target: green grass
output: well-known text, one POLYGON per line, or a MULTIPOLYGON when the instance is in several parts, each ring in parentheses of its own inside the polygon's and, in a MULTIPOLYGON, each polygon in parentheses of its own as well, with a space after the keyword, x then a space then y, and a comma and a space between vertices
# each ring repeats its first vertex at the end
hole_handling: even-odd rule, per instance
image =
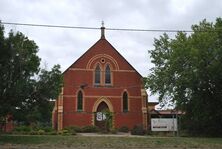
POLYGON ((0 147, 6 144, 22 145, 27 146, 38 146, 43 147, 47 146, 49 148, 60 148, 64 147, 81 148, 110 148, 108 149, 115 148, 121 149, 132 148, 185 148, 208 148, 213 149, 222 148, 222 138, 185 138, 163 137, 165 138, 157 137, 115 137, 95 137, 73 136, 49 136, 43 135, 39 136, 13 135, 0 135, 0 147))

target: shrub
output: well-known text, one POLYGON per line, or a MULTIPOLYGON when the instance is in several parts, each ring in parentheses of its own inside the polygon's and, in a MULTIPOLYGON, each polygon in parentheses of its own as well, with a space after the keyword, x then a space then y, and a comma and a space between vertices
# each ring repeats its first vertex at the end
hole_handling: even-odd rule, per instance
POLYGON ((69 135, 70 134, 68 130, 64 129, 59 131, 58 130, 57 134, 62 135, 69 135))
POLYGON ((31 130, 29 134, 32 135, 38 135, 38 132, 33 130, 32 131, 31 130))
POLYGON ((64 129, 63 134, 65 130, 65 132, 68 131, 68 133, 72 135, 76 135, 76 132, 74 127, 68 127, 64 129))
POLYGON ((63 131, 61 130, 57 132, 58 135, 62 135, 63 133, 63 131))
POLYGON ((98 132, 99 131, 98 127, 90 125, 91 126, 86 126, 82 127, 82 132, 98 132))
POLYGON ((68 132, 68 130, 64 130, 66 129, 62 130, 63 135, 64 134, 67 134, 68 132))
POLYGON ((51 132, 55 130, 51 127, 47 127, 49 126, 45 127, 40 128, 46 132, 51 132))
POLYGON ((64 129, 63 129, 61 134, 64 135, 70 135, 71 134, 68 130, 64 129))
POLYGON ((112 121, 113 123, 112 119, 113 121, 113 116, 112 112, 106 110, 102 111, 104 112, 106 117, 105 124, 105 129, 109 132, 113 125, 112 121))
POLYGON ((45 133, 45 131, 41 129, 39 130, 38 131, 39 136, 40 135, 44 135, 45 133))
POLYGON ((31 127, 27 126, 22 125, 24 126, 19 126, 15 127, 13 131, 17 132, 26 133, 30 132, 32 130, 31 127))
POLYGON ((80 127, 76 126, 69 126, 64 129, 67 130, 71 132, 73 132, 74 131, 80 133, 78 132, 82 132, 82 129, 80 127))
POLYGON ((129 128, 127 126, 123 126, 119 128, 119 132, 129 132, 129 128))
POLYGON ((57 135, 57 132, 55 131, 50 131, 52 132, 48 132, 47 134, 52 135, 57 135))
POLYGON ((136 127, 135 125, 131 131, 131 134, 134 135, 144 135, 145 134, 145 130, 143 129, 142 125, 136 125, 136 127))
POLYGON ((111 128, 110 131, 110 133, 115 134, 117 134, 117 129, 113 128, 111 128))
POLYGON ((51 127, 49 126, 43 126, 35 125, 31 127, 33 131, 34 129, 36 131, 40 130, 44 130, 46 132, 50 132, 55 130, 51 127))
POLYGON ((69 132, 71 135, 76 135, 76 134, 75 130, 71 130, 73 131, 69 132))

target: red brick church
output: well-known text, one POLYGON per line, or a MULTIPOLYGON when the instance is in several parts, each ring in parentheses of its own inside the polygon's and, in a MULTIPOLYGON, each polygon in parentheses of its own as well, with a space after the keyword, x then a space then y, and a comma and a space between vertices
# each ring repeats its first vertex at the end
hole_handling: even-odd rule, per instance
POLYGON ((148 113, 147 104, 147 94, 143 84, 143 77, 137 72, 133 66, 129 64, 125 58, 105 39, 105 27, 101 27, 101 38, 68 68, 64 71, 63 75, 64 79, 62 91, 55 103, 56 103, 53 112, 53 127, 58 130, 60 130, 68 126, 83 126, 94 125, 103 128, 106 117, 103 113, 103 111, 109 111, 112 115, 112 127, 117 128, 124 126, 126 126, 131 129, 135 125, 142 125, 147 130, 148 113))

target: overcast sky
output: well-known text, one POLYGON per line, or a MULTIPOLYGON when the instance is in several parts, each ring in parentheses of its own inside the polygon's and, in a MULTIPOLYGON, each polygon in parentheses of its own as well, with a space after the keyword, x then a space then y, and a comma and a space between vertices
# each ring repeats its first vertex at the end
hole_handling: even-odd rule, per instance
MULTIPOLYGON (((0 0, 0 21, 5 22, 30 23, 39 24, 64 25, 75 26, 101 27, 101 22, 103 19, 105 23, 105 27, 112 28, 127 28, 150 29, 167 29, 190 30, 190 25, 198 23, 205 18, 209 21, 214 21, 218 17, 222 17, 222 0, 0 0)), ((50 28, 33 27, 9 25, 5 25, 6 31, 12 29, 16 31, 20 31, 36 42, 39 47, 39 51, 38 55, 42 58, 42 66, 47 65, 49 69, 55 64, 60 64, 63 72, 68 67, 97 41, 100 37, 100 30, 86 30, 72 29, 50 28)), ((154 38, 158 38, 162 33, 146 32, 134 32, 112 31, 106 31, 106 38, 134 67, 142 76, 147 76, 152 65, 147 51, 154 49, 153 44, 154 38)), ((155 98, 151 96, 151 100, 155 100, 155 98)))

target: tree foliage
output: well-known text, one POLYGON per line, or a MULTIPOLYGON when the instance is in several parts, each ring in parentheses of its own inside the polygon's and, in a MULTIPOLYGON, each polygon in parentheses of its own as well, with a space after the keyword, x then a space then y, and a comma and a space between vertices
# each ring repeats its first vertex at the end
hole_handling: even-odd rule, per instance
POLYGON ((49 111, 51 106, 49 102, 50 99, 54 99, 58 94, 61 84, 61 74, 59 65, 54 66, 51 71, 48 71, 40 68, 40 59, 37 54, 38 50, 38 47, 34 41, 29 39, 25 35, 20 32, 15 32, 11 30, 8 35, 8 37, 4 37, 4 28, 0 23, 0 88, 0 117, 4 117, 9 114, 13 115, 14 119, 19 120, 23 120, 28 121, 34 117, 30 115, 34 113, 35 117, 35 120, 43 119, 46 117, 48 117, 44 119, 49 119, 49 111), (42 118, 37 119, 38 116, 42 118))
POLYGON ((210 135, 219 136, 217 135, 222 135, 222 65, 222 18, 217 18, 215 23, 211 23, 204 20, 197 25, 192 26, 193 33, 189 34, 182 32, 178 32, 174 39, 170 39, 167 34, 163 34, 159 39, 155 39, 154 42, 155 49, 150 51, 152 62, 156 65, 151 70, 151 74, 148 76, 147 83, 152 93, 158 93, 160 102, 172 102, 176 104, 176 108, 186 112, 185 122, 189 131, 195 134, 210 135))
POLYGON ((61 76, 60 65, 56 65, 49 71, 45 69, 42 69, 38 75, 37 79, 34 82, 32 92, 29 97, 31 97, 23 103, 21 107, 17 108, 17 113, 13 115, 17 117, 17 120, 24 122, 27 124, 40 122, 41 123, 50 123, 51 118, 51 114, 54 104, 53 99, 56 99, 60 91, 61 87, 62 78, 61 76), (26 114, 24 116, 24 113, 28 113, 26 114))
POLYGON ((15 33, 11 30, 7 38, 4 37, 4 29, 2 25, 1 30, 1 35, 0 62, 0 99, 0 112, 2 116, 5 116, 6 114, 13 113, 16 107, 19 107, 24 99, 29 95, 30 90, 29 86, 33 83, 31 77, 39 71, 40 59, 37 55, 38 50, 38 46, 33 42, 35 41, 30 40, 21 33, 19 32, 15 33))

